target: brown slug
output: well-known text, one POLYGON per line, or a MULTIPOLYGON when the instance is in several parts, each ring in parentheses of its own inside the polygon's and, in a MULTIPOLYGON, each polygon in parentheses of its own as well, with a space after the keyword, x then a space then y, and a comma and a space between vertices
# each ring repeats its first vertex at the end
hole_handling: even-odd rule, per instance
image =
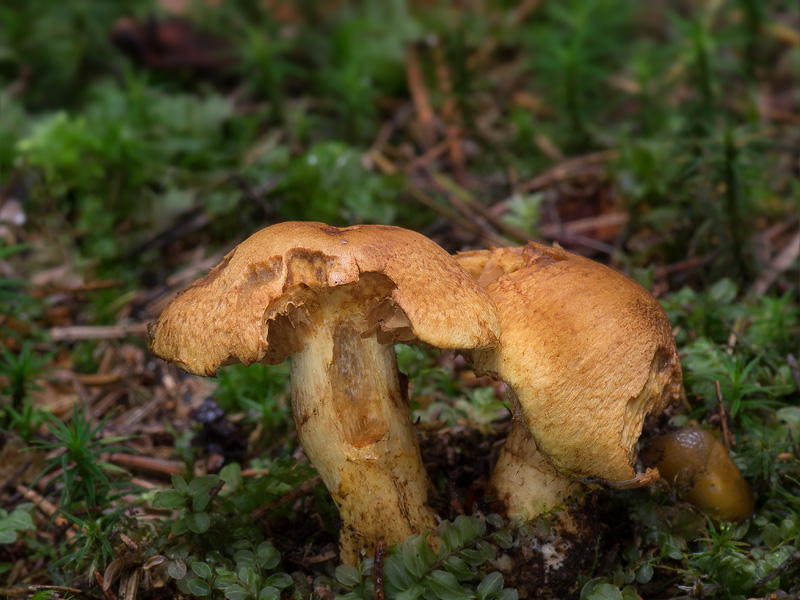
POLYGON ((687 501, 716 518, 727 521, 743 521, 754 513, 754 494, 722 444, 709 432, 693 425, 689 425, 655 438, 641 454, 644 465, 657 467, 662 478, 674 486, 687 501))

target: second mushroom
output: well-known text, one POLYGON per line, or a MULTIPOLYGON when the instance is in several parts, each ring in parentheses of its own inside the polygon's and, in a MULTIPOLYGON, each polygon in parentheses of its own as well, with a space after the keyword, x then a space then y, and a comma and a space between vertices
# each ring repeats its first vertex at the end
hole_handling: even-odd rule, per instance
POLYGON ((247 239, 224 258, 221 264, 174 299, 151 328, 151 347, 155 354, 193 374, 212 377, 220 367, 237 362, 279 364, 291 355, 292 410, 300 441, 338 507, 343 524, 340 541, 341 560, 351 565, 370 553, 381 536, 389 546, 437 525, 427 502, 433 490, 423 466, 404 391, 400 382, 393 343, 418 341, 441 348, 474 349, 495 346, 498 334, 496 310, 486 291, 443 249, 420 234, 394 227, 366 225, 340 229, 319 223, 288 222, 268 227, 247 239))
POLYGON ((660 413, 666 405, 679 400, 682 382, 680 364, 668 319, 657 300, 636 282, 608 267, 566 251, 531 242, 525 247, 473 251, 457 255, 457 259, 489 293, 496 305, 502 334, 497 347, 465 352, 477 373, 491 375, 508 383, 513 417, 512 429, 491 477, 489 490, 510 517, 531 518, 554 509, 577 491, 577 480, 600 481, 616 487, 632 487, 650 482, 656 474, 635 474, 636 446, 646 415, 660 413))

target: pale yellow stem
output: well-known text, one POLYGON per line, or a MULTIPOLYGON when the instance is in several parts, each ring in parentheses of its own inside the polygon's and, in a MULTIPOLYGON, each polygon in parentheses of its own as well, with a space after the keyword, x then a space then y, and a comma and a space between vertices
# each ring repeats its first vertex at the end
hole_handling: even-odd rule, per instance
POLYGON ((411 422, 407 402, 401 389, 393 344, 380 344, 374 336, 361 337, 368 328, 364 307, 353 307, 351 299, 333 293, 322 306, 314 308, 314 317, 306 332, 304 350, 292 357, 293 412, 300 440, 307 455, 316 468, 339 509, 342 525, 340 544, 341 559, 345 564, 355 565, 358 559, 371 556, 378 540, 382 537, 387 545, 397 544, 409 536, 435 527, 434 513, 426 505, 432 487, 422 463, 416 433, 411 422))

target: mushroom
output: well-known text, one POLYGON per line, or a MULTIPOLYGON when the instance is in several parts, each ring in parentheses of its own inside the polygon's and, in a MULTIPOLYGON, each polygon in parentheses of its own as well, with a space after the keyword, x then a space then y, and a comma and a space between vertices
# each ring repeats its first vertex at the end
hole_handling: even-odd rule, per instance
POLYGON ((523 247, 467 252, 455 257, 488 292, 497 307, 501 333, 499 345, 465 352, 477 373, 490 375, 508 383, 513 422, 511 431, 490 479, 489 491, 502 505, 509 516, 529 519, 553 509, 581 489, 578 482, 601 482, 618 487, 633 487, 648 483, 658 477, 654 471, 635 474, 636 445, 646 416, 679 399, 681 384, 680 364, 668 319, 658 302, 639 284, 608 267, 566 251, 531 242, 523 247))
POLYGON ((689 425, 654 438, 641 454, 644 463, 657 467, 662 478, 677 488, 687 501, 718 519, 729 521, 743 521, 754 513, 754 494, 723 445, 709 431, 689 425))
POLYGON ((360 552, 370 553, 381 536, 389 546, 437 525, 433 513, 426 503, 433 490, 423 466, 395 356, 393 342, 421 342, 441 348, 470 349, 494 346, 498 335, 496 311, 487 294, 443 249, 422 235, 396 227, 360 225, 341 229, 318 223, 285 222, 263 229, 240 244, 216 267, 173 300, 150 329, 152 352, 193 374, 212 377, 221 366, 237 363, 279 364, 291 355, 292 410, 300 441, 338 507, 342 523, 340 551, 343 562, 355 565, 360 552))

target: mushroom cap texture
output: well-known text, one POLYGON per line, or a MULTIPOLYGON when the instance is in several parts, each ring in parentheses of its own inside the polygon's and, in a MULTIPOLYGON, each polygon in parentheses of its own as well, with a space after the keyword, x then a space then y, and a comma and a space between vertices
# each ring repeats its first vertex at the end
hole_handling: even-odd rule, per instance
POLYGON ((476 370, 504 380, 510 386, 539 449, 561 471, 574 476, 619 481, 633 478, 636 446, 646 416, 679 399, 682 383, 680 363, 669 322, 659 302, 636 282, 606 266, 558 248, 552 248, 531 242, 525 247, 466 252, 456 258, 488 290, 497 307, 501 331, 499 348, 467 352, 476 370))
POLYGON ((313 319, 313 304, 323 301, 325 289, 357 283, 363 274, 378 274, 367 279, 381 282, 373 297, 358 286, 353 301, 365 303, 374 316, 375 328, 381 341, 420 341, 441 348, 471 348, 492 346, 497 343, 498 329, 496 310, 488 295, 445 250, 426 237, 407 229, 378 225, 361 225, 339 228, 313 222, 285 222, 265 228, 241 243, 207 274, 177 296, 150 327, 150 347, 155 354, 193 374, 212 377, 220 366, 237 362, 277 364, 299 349, 294 330, 302 328, 305 319, 313 319))

